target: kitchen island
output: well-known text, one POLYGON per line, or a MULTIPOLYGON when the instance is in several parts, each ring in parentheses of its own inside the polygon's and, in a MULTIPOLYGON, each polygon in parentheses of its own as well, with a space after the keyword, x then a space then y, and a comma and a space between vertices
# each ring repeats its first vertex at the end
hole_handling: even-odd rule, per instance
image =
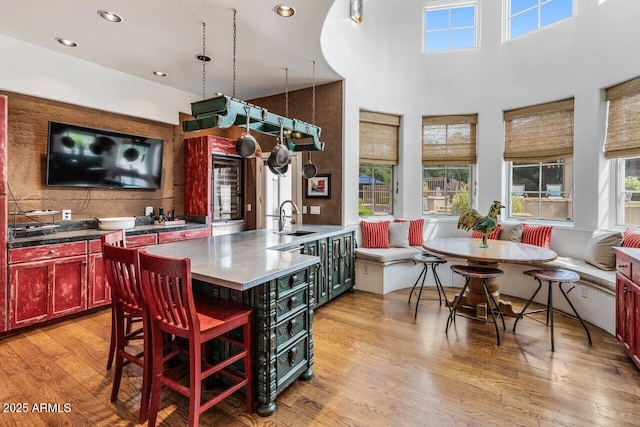
POLYGON ((255 395, 258 415, 269 416, 275 412, 275 398, 296 379, 309 380, 313 375, 313 310, 316 303, 316 294, 323 293, 334 297, 353 286, 353 257, 355 245, 354 230, 339 226, 302 225, 280 232, 269 230, 255 230, 220 236, 161 244, 146 248, 146 252, 169 257, 190 258, 194 288, 213 297, 228 299, 254 307, 254 361, 255 395))

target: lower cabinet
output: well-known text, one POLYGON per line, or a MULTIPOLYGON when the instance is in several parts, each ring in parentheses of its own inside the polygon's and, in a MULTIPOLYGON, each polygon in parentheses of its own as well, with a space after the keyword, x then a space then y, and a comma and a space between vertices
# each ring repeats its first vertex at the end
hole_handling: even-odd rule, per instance
POLYGON ((310 242, 304 244, 303 253, 320 257, 320 262, 315 269, 315 279, 314 284, 315 296, 314 307, 317 307, 331 300, 354 286, 354 279, 355 271, 354 267, 355 239, 354 232, 346 233, 310 242))
POLYGON ((9 329, 17 328, 83 311, 87 308, 87 259, 86 255, 70 256, 45 261, 21 263, 9 265, 9 329))
MULTIPOLYGON (((95 239, 88 241, 82 241, 8 249, 8 320, 7 331, 62 317, 111 303, 111 291, 105 278, 100 239, 95 239)), ((206 237, 207 228, 180 231, 171 231, 127 236, 127 247, 142 247, 164 242, 206 237)))
POLYGON ((636 365, 640 368, 640 253, 635 257, 630 256, 628 252, 624 252, 625 248, 615 248, 616 256, 616 337, 627 353, 636 365))

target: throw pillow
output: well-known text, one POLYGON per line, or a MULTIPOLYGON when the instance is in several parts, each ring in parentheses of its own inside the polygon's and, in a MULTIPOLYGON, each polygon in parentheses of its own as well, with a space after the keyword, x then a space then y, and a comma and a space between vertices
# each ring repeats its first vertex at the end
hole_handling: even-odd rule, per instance
MULTIPOLYGON (((423 242, 423 237, 424 219, 418 219, 414 220, 409 220, 409 244, 412 246, 422 246, 423 242)), ((405 222, 408 220, 402 219, 395 219, 394 222, 405 222)))
POLYGON ((626 229, 623 236, 622 247, 640 248, 640 231, 631 229, 626 229))
POLYGON ((621 246, 623 237, 620 232, 604 231, 595 231, 587 245, 585 253, 585 261, 594 266, 604 270, 615 270, 615 255, 611 248, 614 246, 621 246))
POLYGON ((369 222, 361 221, 362 243, 364 248, 390 248, 389 239, 389 221, 369 222))
POLYGON ((523 224, 522 233, 522 243, 525 243, 543 247, 548 249, 550 246, 550 240, 553 228, 552 226, 536 226, 525 224, 523 224))
POLYGON ((521 223, 507 223, 504 222, 500 223, 501 227, 498 238, 500 240, 504 240, 516 242, 521 242, 522 238, 522 234, 523 224, 521 223))
MULTIPOLYGON (((494 231, 487 235, 487 239, 497 240, 500 233, 501 228, 501 224, 499 223, 494 231)), ((474 238, 482 238, 482 234, 478 231, 474 230, 472 233, 471 237, 474 238)))
POLYGON ((409 247, 409 230, 410 222, 395 222, 389 224, 389 242, 391 247, 409 247))

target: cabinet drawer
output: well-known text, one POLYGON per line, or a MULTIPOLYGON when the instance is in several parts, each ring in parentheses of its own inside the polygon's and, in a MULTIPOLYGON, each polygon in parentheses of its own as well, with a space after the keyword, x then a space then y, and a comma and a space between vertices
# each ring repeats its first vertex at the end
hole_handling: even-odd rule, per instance
MULTIPOLYGON (((626 277, 630 279, 632 278, 632 264, 631 259, 623 255, 617 254, 616 257, 616 270, 626 277)), ((640 269, 639 272, 640 274, 640 269)))
POLYGON ((277 381, 278 387, 289 382, 290 376, 295 375, 299 375, 299 368, 303 367, 307 363, 309 355, 308 352, 308 339, 305 335, 305 337, 289 348, 278 354, 276 362, 277 381))
POLYGON ((276 320, 277 322, 286 318, 289 313, 293 311, 297 308, 308 304, 308 287, 306 286, 293 293, 286 297, 281 299, 276 302, 276 320))
POLYGON ((131 248, 144 246, 153 245, 157 243, 157 234, 153 233, 154 234, 146 234, 130 236, 126 236, 126 241, 127 247, 131 248))
POLYGON ((288 293, 297 287, 308 282, 307 274, 308 274, 307 270, 301 270, 297 272, 277 279, 277 298, 280 298, 288 293))
POLYGON ((290 340, 294 340, 299 337, 299 334, 308 332, 308 310, 303 310, 288 320, 283 322, 276 327, 277 352, 281 350, 290 340))
POLYGON ((95 240, 91 240, 88 242, 89 246, 89 253, 95 253, 100 252, 102 251, 101 240, 99 239, 95 240))
POLYGON ((9 249, 9 263, 29 262, 52 259, 62 257, 78 255, 82 255, 87 253, 87 241, 80 241, 78 242, 74 242, 37 246, 9 249))
POLYGON ((183 240, 193 239, 207 237, 207 231, 206 227, 201 229, 195 229, 178 231, 168 232, 164 232, 158 233, 158 242, 162 243, 183 240))

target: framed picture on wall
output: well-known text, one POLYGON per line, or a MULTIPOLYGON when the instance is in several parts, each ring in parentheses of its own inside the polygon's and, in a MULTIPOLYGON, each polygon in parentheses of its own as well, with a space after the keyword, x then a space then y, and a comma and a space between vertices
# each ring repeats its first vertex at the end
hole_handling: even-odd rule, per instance
POLYGON ((319 174, 314 177, 307 180, 306 193, 306 198, 330 198, 331 192, 331 174, 319 174))

